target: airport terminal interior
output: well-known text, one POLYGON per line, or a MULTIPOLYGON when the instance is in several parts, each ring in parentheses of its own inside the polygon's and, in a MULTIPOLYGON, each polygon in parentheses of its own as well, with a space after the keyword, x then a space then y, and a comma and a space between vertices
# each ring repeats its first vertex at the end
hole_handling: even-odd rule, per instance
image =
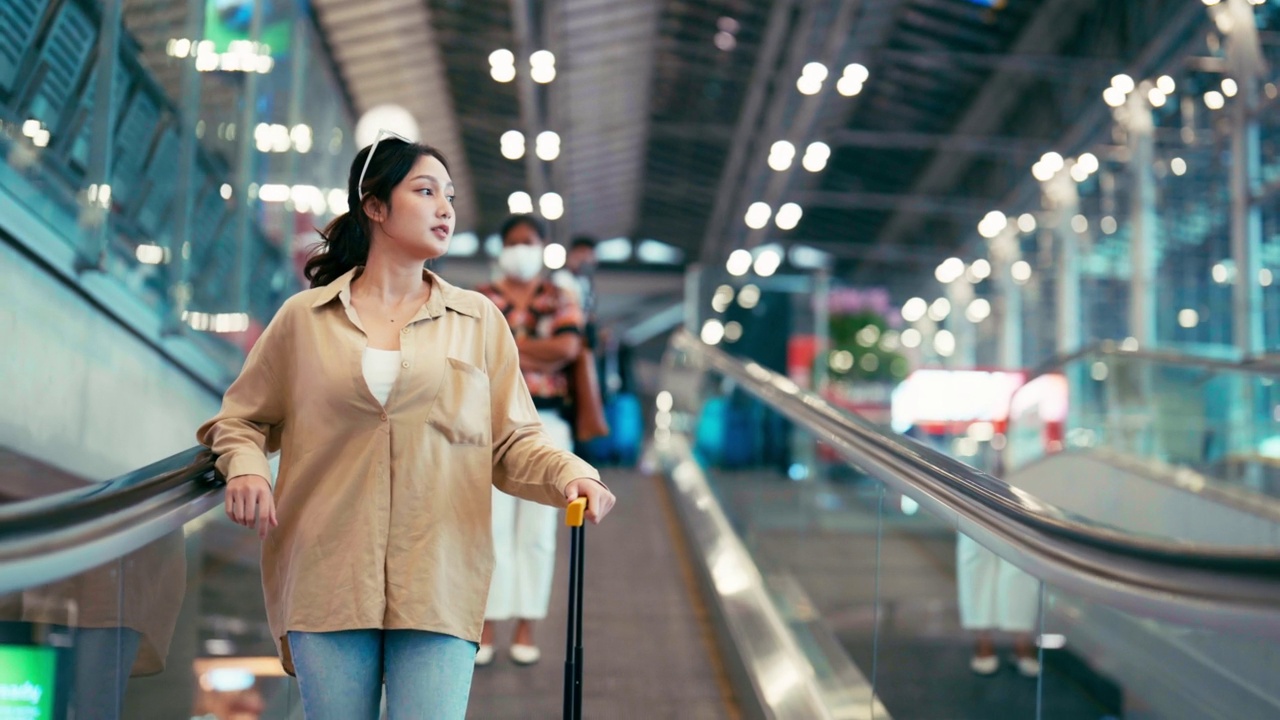
MULTIPOLYGON (((371 208, 351 164, 411 141, 438 149, 455 186, 448 248, 425 267, 466 291, 513 275, 502 237, 510 216, 532 216, 541 227, 541 263, 528 278, 575 310, 579 352, 537 371, 566 391, 575 454, 599 469, 618 506, 584 531, 580 603, 571 588, 570 532, 558 514, 549 610, 532 635, 542 659, 519 663, 510 621, 497 622, 492 661, 474 667, 467 718, 631 720, 1256 720, 1280 715, 1280 197, 1280 0, 0 0, 0 719, 304 720, 302 691, 280 656, 263 541, 225 513, 226 469, 196 438, 288 299, 312 286, 304 271, 335 219, 371 208)), ((397 443, 452 448, 448 431, 420 419, 397 443)), ((416 326, 428 329, 469 310, 434 305, 437 282, 416 326)), ((483 389, 497 376, 450 356, 483 389)), ((489 539, 487 502, 470 535, 489 539)), ((298 457, 269 457, 273 474, 298 457)), ((262 421, 263 444, 282 427, 262 421)))

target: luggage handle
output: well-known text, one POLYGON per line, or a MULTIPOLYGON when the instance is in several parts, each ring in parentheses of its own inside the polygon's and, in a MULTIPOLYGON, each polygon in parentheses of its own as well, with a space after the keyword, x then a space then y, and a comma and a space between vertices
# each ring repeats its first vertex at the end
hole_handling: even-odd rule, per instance
POLYGON ((566 511, 566 525, 570 527, 571 544, 567 639, 565 667, 564 720, 580 720, 582 709, 582 681, 583 659, 582 632, 582 608, 585 537, 584 526, 587 500, 584 496, 571 502, 566 511))

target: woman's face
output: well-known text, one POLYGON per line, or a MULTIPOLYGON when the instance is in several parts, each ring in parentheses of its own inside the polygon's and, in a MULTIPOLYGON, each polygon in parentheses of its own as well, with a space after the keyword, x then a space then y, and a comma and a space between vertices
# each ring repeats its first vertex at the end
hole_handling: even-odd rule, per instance
POLYGON ((371 208, 370 218, 381 231, 383 238, 404 254, 425 260, 433 259, 446 254, 456 221, 453 203, 455 189, 449 174, 441 161, 433 156, 425 155, 418 158, 410 172, 392 191, 390 208, 371 208))

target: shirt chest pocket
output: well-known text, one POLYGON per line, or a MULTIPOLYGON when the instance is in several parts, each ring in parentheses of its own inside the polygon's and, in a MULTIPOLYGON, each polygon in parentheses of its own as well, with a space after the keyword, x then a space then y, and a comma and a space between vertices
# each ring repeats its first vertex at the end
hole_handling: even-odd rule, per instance
POLYGON ((491 444, 490 397, 488 377, 482 370, 464 361, 448 357, 443 380, 437 397, 428 415, 427 423, 455 445, 487 446, 491 444))

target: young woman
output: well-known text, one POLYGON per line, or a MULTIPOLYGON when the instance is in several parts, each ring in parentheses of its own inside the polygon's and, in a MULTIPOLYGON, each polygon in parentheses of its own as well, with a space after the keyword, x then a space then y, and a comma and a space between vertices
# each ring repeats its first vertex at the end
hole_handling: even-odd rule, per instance
POLYGON ((464 718, 493 563, 490 488, 557 508, 578 497, 588 498, 588 518, 599 523, 615 502, 593 468, 550 443, 521 375, 516 343, 502 313, 482 295, 455 288, 422 266, 445 253, 454 228, 453 187, 445 158, 435 149, 385 133, 354 158, 349 177, 349 210, 324 229, 325 246, 305 266, 312 288, 287 300, 249 354, 241 374, 225 394, 222 411, 199 430, 198 438, 218 455, 218 468, 227 479, 226 512, 237 523, 256 528, 263 541, 262 571, 269 622, 286 670, 297 676, 308 720, 374 720, 385 681, 389 717, 464 718), (281 451, 278 481, 270 486, 267 453, 281 451))

